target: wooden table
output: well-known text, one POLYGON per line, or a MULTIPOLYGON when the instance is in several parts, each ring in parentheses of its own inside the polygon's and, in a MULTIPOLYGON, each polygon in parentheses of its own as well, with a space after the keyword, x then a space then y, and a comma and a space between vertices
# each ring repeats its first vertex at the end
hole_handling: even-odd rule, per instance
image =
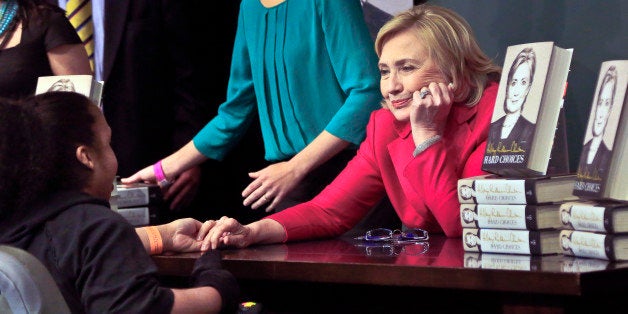
MULTIPOLYGON (((461 239, 432 236, 427 247, 420 245, 397 247, 365 247, 355 240, 342 238, 329 240, 255 246, 244 249, 226 249, 222 251, 223 267, 231 271, 242 285, 243 298, 261 302, 268 313, 338 313, 343 312, 382 313, 449 313, 463 311, 467 313, 580 313, 585 309, 598 313, 611 312, 618 306, 625 308, 623 299, 628 291, 628 262, 615 263, 594 259, 575 258, 559 255, 542 256, 468 253, 462 249, 461 239)), ((169 256, 154 256, 165 282, 175 285, 178 278, 189 276, 199 252, 169 256)))

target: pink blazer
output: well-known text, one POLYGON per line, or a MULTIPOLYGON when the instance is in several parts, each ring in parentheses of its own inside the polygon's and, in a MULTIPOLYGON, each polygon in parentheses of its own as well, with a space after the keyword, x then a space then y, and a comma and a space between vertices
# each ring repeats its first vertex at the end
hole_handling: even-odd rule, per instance
POLYGON ((443 233, 449 237, 461 237, 460 206, 457 196, 457 179, 486 173, 481 169, 492 114, 498 87, 498 83, 489 83, 479 103, 473 107, 467 107, 462 104, 455 104, 452 108, 442 140, 431 146, 416 157, 412 156, 415 146, 411 135, 410 122, 398 123, 388 109, 379 109, 372 113, 366 130, 367 134, 356 155, 334 181, 312 200, 266 217, 282 224, 286 232, 286 241, 338 236, 352 228, 386 193, 403 224, 409 227, 425 229, 432 233, 443 233))

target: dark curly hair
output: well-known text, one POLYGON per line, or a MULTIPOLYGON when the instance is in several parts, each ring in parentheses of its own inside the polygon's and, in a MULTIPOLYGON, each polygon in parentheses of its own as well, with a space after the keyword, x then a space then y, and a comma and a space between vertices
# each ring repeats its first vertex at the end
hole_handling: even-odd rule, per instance
POLYGON ((49 92, 40 95, 28 97, 18 101, 1 100, 0 111, 0 218, 16 210, 22 209, 56 192, 64 190, 82 190, 87 184, 91 173, 90 169, 76 159, 76 149, 81 145, 93 146, 96 138, 93 128, 96 120, 90 108, 95 105, 86 97, 80 94, 71 92, 49 92))
POLYGON ((50 151, 50 142, 45 139, 46 135, 38 118, 33 114, 15 102, 0 98, 0 219, 7 217, 16 211, 26 207, 39 195, 45 193, 50 183, 44 179, 52 175, 53 161, 47 158, 46 152, 50 151))

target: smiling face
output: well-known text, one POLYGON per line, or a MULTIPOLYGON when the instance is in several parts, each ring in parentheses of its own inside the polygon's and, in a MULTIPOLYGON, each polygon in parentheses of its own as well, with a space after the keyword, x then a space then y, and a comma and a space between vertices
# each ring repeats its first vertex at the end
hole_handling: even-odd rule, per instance
POLYGON ((427 48, 411 30, 406 30, 388 39, 383 46, 378 66, 381 74, 380 89, 385 102, 385 107, 392 112, 397 121, 409 121, 410 115, 410 105, 412 101, 413 92, 418 91, 423 87, 425 87, 431 82, 446 82, 448 81, 442 73, 429 55, 427 48))
POLYGON ((514 113, 520 111, 522 108, 530 89, 531 77, 531 70, 530 66, 526 61, 514 69, 514 72, 511 79, 508 83, 507 88, 507 94, 505 110, 508 113, 514 113))
POLYGON ((613 105, 614 81, 606 81, 601 90, 598 99, 595 111, 595 118, 592 131, 594 136, 601 136, 604 132, 605 127, 606 127, 612 106, 613 105))

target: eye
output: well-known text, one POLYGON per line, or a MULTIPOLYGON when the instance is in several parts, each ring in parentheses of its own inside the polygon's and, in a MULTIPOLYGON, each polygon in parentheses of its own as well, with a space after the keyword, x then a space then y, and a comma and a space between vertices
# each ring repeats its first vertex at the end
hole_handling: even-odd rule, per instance
POLYGON ((405 65, 400 68, 402 72, 410 72, 414 70, 415 68, 414 66, 410 65, 405 65))
POLYGON ((381 76, 384 77, 388 76, 390 72, 389 69, 385 68, 380 68, 379 71, 381 76))

